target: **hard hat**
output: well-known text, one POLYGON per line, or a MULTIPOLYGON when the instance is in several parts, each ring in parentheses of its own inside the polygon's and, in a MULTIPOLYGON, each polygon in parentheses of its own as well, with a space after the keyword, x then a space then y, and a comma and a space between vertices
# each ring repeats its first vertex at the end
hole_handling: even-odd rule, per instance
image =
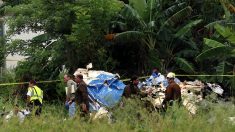
POLYGON ((167 78, 175 78, 175 73, 171 72, 167 74, 167 78))

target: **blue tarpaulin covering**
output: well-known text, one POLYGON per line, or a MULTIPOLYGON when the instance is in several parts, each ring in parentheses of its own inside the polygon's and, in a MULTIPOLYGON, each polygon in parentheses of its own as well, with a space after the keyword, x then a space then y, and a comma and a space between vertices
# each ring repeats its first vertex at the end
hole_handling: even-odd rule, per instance
MULTIPOLYGON (((107 107, 112 107, 117 104, 120 100, 124 90, 125 86, 125 84, 121 81, 114 75, 101 74, 97 76, 96 79, 92 80, 88 85, 88 90, 89 96, 93 101, 97 102, 101 105, 107 107)), ((96 110, 94 104, 92 103, 90 103, 90 107, 91 111, 94 110, 96 110)))

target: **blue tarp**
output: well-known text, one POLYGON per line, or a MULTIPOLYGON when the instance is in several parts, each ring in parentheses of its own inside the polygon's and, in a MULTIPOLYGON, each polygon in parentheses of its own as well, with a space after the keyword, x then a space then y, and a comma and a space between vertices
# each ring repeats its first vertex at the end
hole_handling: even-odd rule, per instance
MULTIPOLYGON (((89 97, 94 101, 99 103, 97 104, 107 107, 112 107, 117 104, 120 100, 123 93, 124 89, 126 85, 116 77, 113 75, 101 74, 97 76, 96 79, 92 80, 88 85, 88 89, 89 97)), ((93 103, 90 103, 90 110, 96 110, 96 105, 95 107, 93 103)))

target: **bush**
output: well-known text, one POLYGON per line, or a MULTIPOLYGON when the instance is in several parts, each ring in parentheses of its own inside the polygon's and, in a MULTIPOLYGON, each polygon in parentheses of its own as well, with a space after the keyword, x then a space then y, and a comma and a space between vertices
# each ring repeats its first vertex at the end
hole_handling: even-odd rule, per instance
POLYGON ((1 122, 1 130, 4 131, 62 131, 102 131, 167 131, 227 131, 232 131, 235 129, 235 125, 228 121, 228 117, 234 116, 235 108, 233 104, 229 103, 216 103, 210 104, 210 110, 208 111, 199 110, 198 114, 194 116, 191 116, 184 107, 177 107, 169 108, 166 113, 151 112, 147 111, 143 106, 143 102, 139 100, 125 100, 125 106, 123 107, 116 106, 116 107, 110 110, 112 112, 115 119, 115 122, 111 124, 108 123, 107 119, 102 119, 94 121, 85 121, 77 115, 76 119, 69 119, 65 120, 64 118, 66 118, 63 103, 49 104, 44 104, 43 108, 43 112, 40 118, 28 118, 21 124, 15 119, 14 119, 7 123, 5 122, 1 122))

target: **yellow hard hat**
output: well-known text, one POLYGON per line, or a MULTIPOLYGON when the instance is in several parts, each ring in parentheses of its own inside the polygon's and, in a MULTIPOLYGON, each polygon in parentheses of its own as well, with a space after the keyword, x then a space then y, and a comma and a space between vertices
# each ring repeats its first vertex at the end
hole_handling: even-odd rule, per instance
POLYGON ((170 71, 167 75, 167 78, 175 78, 175 73, 171 72, 170 71))

